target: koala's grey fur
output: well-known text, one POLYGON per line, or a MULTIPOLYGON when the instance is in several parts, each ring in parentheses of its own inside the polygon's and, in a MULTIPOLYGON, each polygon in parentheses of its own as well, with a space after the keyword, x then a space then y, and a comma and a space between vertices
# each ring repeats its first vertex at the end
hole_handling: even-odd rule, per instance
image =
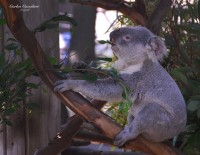
MULTIPOLYGON (((133 103, 129 111, 128 122, 123 131, 121 132, 115 137, 114 144, 120 146, 124 144, 127 140, 133 139, 140 134, 146 138, 153 141, 159 142, 173 137, 180 133, 185 128, 186 122, 186 108, 184 100, 180 91, 175 82, 159 63, 167 52, 166 48, 162 40, 147 29, 138 25, 137 27, 129 27, 121 28, 112 32, 110 36, 113 52, 117 55, 118 59, 112 66, 119 71, 119 75, 123 81, 131 90, 130 99, 133 103)), ((108 79, 98 80, 94 82, 90 82, 82 80, 63 80, 55 82, 55 90, 60 92, 71 89, 76 92, 80 92, 89 97, 99 100, 103 100, 112 102, 121 101, 123 89, 119 84, 109 77, 108 79)))

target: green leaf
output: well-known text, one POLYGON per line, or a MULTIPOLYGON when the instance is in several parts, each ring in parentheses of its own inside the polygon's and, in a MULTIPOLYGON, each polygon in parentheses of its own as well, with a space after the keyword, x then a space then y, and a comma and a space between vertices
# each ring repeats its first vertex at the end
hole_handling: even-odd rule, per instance
POLYGON ((12 50, 16 50, 18 48, 18 44, 14 43, 11 43, 7 45, 6 44, 5 49, 6 49, 10 51, 12 50))
POLYGON ((187 109, 191 111, 195 111, 199 109, 200 109, 200 101, 196 100, 191 100, 193 101, 189 101, 187 108, 187 109))
POLYGON ((56 65, 57 63, 57 59, 55 57, 49 56, 48 59, 52 65, 56 65))
POLYGON ((113 44, 108 40, 99 40, 98 43, 101 44, 113 44))
POLYGON ((37 89, 38 87, 38 85, 33 83, 27 83, 27 87, 34 89, 37 89))
POLYGON ((6 20, 4 19, 0 19, 0 25, 4 25, 6 22, 6 20))
POLYGON ((34 29, 34 33, 39 32, 45 31, 47 29, 53 29, 58 27, 59 23, 59 22, 63 21, 71 23, 73 26, 77 26, 77 22, 71 17, 68 16, 66 12, 64 15, 59 15, 52 18, 46 21, 45 21, 37 27, 34 29))
POLYGON ((180 46, 180 51, 179 49, 181 57, 187 62, 190 62, 190 58, 187 52, 187 48, 186 50, 185 46, 180 46))
POLYGON ((200 58, 196 58, 194 61, 194 64, 197 70, 200 71, 200 58))
POLYGON ((91 74, 87 73, 89 74, 84 74, 82 75, 82 79, 86 80, 87 81, 92 81, 90 82, 96 81, 98 77, 96 76, 98 75, 92 74, 91 74))
POLYGON ((76 21, 71 17, 68 16, 66 12, 64 15, 59 15, 55 17, 54 17, 51 19, 49 19, 55 21, 53 22, 57 22, 60 21, 58 22, 63 21, 68 22, 72 24, 73 26, 77 26, 78 25, 76 21))
POLYGON ((53 29, 58 28, 59 24, 60 23, 48 23, 44 26, 48 29, 53 29))
POLYGON ((27 104, 26 103, 26 107, 30 110, 36 110, 40 108, 40 105, 37 103, 32 102, 27 104))
POLYGON ((185 131, 186 131, 190 132, 198 129, 198 123, 195 123, 187 125, 185 131))
POLYGON ((16 112, 16 110, 13 106, 13 108, 7 108, 4 112, 4 114, 9 116, 10 115, 16 112))
POLYGON ((111 68, 108 73, 112 78, 116 80, 118 77, 118 72, 115 68, 111 68))
POLYGON ((124 108, 124 103, 122 102, 120 102, 119 107, 119 112, 122 112, 124 108))
POLYGON ((197 111, 197 116, 200 120, 200 107, 197 111))
POLYGON ((195 100, 200 100, 200 95, 193 95, 195 96, 191 96, 190 99, 195 100))
POLYGON ((12 41, 12 42, 16 42, 18 41, 14 38, 9 38, 8 37, 7 42, 12 41))
POLYGON ((0 54, 0 68, 2 68, 2 66, 5 62, 5 55, 1 53, 0 54))
POLYGON ((41 32, 46 30, 46 27, 43 25, 40 26, 34 29, 34 33, 39 32, 41 32))
POLYGON ((196 95, 200 94, 200 86, 196 85, 196 86, 193 90, 195 95, 196 95))
POLYGON ((189 145, 191 145, 197 148, 200 148, 200 140, 199 142, 200 136, 200 132, 196 131, 198 132, 196 132, 190 137, 188 141, 189 145))
POLYGON ((125 91, 124 90, 122 93, 123 100, 124 98, 126 101, 127 95, 125 91))
POLYGON ((200 21, 200 0, 198 2, 198 17, 200 21))
POLYGON ((176 70, 172 70, 171 73, 174 78, 181 81, 185 84, 188 84, 188 81, 186 76, 180 72, 179 72, 176 70))
POLYGON ((97 57, 99 58, 95 58, 100 61, 112 62, 112 58, 107 58, 97 57))
POLYGON ((3 120, 3 124, 4 123, 9 126, 12 126, 13 125, 10 120, 6 119, 7 120, 3 120))
POLYGON ((166 34, 165 34, 164 38, 165 36, 165 41, 166 45, 170 47, 171 49, 171 47, 175 47, 176 46, 175 41, 172 35, 166 34))

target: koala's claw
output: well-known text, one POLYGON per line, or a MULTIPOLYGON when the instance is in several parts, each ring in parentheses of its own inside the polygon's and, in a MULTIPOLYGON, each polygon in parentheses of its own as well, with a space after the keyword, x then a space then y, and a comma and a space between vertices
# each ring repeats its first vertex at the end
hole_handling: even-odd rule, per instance
POLYGON ((114 141, 114 145, 119 146, 123 146, 125 142, 129 140, 130 136, 130 134, 125 130, 124 130, 118 134, 115 138, 114 141))
POLYGON ((55 88, 56 86, 64 83, 64 81, 63 80, 59 80, 55 82, 54 84, 55 88))
POLYGON ((54 90, 55 91, 59 92, 59 93, 64 91, 63 88, 65 87, 61 87, 59 88, 55 87, 54 90))
POLYGON ((65 91, 64 80, 58 80, 60 81, 56 81, 54 84, 54 91, 61 92, 65 91))

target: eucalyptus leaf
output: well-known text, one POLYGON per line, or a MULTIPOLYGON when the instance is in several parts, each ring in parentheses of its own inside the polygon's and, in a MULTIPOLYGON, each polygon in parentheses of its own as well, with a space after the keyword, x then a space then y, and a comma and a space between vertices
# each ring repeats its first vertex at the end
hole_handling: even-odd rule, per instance
MULTIPOLYGON (((26 97, 30 96, 30 93, 26 91, 28 87, 28 89, 36 89, 36 85, 32 83, 28 83, 26 80, 27 77, 32 75, 33 74, 29 74, 33 71, 32 64, 29 58, 21 61, 15 61, 16 59, 16 55, 12 55, 12 59, 5 60, 5 58, 4 54, 0 54, 0 109, 1 113, 0 118, 1 122, 0 123, 1 124, 11 125, 11 121, 8 118, 12 115, 22 107, 22 101, 24 101, 26 97)), ((15 48, 15 44, 17 47, 18 43, 17 42, 9 44, 6 48, 10 50, 16 49, 15 48)))
POLYGON ((99 40, 98 43, 101 44, 113 44, 108 40, 99 40))
POLYGON ((191 111, 195 111, 199 109, 200 109, 200 101, 196 100, 191 100, 188 104, 187 109, 191 111))
POLYGON ((18 44, 16 43, 11 43, 7 45, 6 44, 5 49, 6 49, 10 51, 12 50, 16 50, 18 48, 18 44))
POLYGON ((9 126, 13 126, 13 125, 10 120, 6 119, 4 119, 2 123, 3 123, 9 126))
POLYGON ((8 37, 7 42, 12 41, 12 42, 16 42, 18 41, 14 38, 9 38, 8 37))
POLYGON ((48 59, 52 65, 57 65, 58 63, 57 59, 55 57, 49 56, 48 55, 48 59))
POLYGON ((99 57, 95 59, 100 60, 108 62, 112 62, 112 58, 107 58, 99 57))
POLYGON ((0 25, 4 25, 6 22, 6 20, 4 19, 0 19, 0 25))
POLYGON ((34 83, 27 83, 27 87, 34 89, 37 89, 38 87, 38 85, 34 83))
POLYGON ((46 29, 53 29, 58 28, 59 24, 60 23, 48 23, 45 25, 46 29))
POLYGON ((196 123, 192 123, 194 124, 187 125, 185 130, 188 131, 194 131, 194 130, 198 129, 198 124, 196 123))
POLYGON ((200 120, 200 107, 197 111, 197 116, 200 120))
POLYGON ((200 21, 200 0, 198 0, 198 17, 200 21))
POLYGON ((34 33, 39 32, 45 31, 47 29, 51 29, 58 28, 59 22, 64 22, 62 21, 67 22, 68 22, 74 26, 77 26, 77 22, 71 17, 70 18, 66 12, 64 15, 59 15, 54 17, 50 19, 45 21, 39 25, 39 26, 34 29, 34 33))
POLYGON ((97 80, 98 76, 97 78, 97 75, 88 73, 89 74, 84 74, 82 75, 82 79, 84 79, 84 80, 92 82, 97 80))
POLYGON ((171 72, 172 76, 178 80, 182 81, 184 84, 188 84, 188 81, 186 76, 180 72, 176 71, 177 70, 172 70, 171 72))

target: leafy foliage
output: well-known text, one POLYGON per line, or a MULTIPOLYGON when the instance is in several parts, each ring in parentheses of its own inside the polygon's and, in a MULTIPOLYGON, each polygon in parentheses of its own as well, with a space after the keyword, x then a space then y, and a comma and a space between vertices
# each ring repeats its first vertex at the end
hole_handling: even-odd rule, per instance
POLYGON ((171 74, 174 78, 178 84, 181 91, 185 99, 187 105, 188 115, 188 119, 187 126, 185 132, 180 135, 176 144, 176 146, 184 150, 187 154, 192 155, 196 155, 200 154, 200 92, 200 40, 199 42, 200 36, 199 9, 199 1, 195 0, 193 3, 187 0, 183 3, 174 0, 174 4, 172 10, 168 16, 165 20, 163 26, 163 30, 162 34, 165 39, 166 45, 170 52, 168 57, 165 63, 165 67, 171 74))
MULTIPOLYGON (((82 62, 79 63, 75 63, 71 68, 60 69, 58 73, 56 74, 62 78, 66 78, 68 77, 78 79, 76 78, 81 79, 92 82, 96 81, 98 79, 107 78, 111 78, 117 82, 123 89, 122 98, 123 96, 123 101, 115 103, 110 104, 108 108, 106 113, 110 115, 115 121, 124 126, 126 124, 126 120, 129 108, 130 108, 131 104, 131 102, 129 98, 130 94, 130 90, 128 86, 122 81, 117 70, 111 67, 111 64, 115 62, 114 61, 113 58, 99 57, 100 58, 96 58, 96 60, 92 62, 88 65, 82 62), (80 73, 75 76, 72 76, 73 72, 78 73, 80 73), (110 68, 105 70, 105 66, 110 66, 110 68), (95 67, 97 63, 99 66, 95 67), (102 67, 102 64, 104 64, 104 67, 102 67)), ((107 41, 102 41, 103 45, 105 43, 110 43, 107 41)))
POLYGON ((4 19, 0 19, 0 25, 4 25, 6 22, 6 20, 4 19))
MULTIPOLYGON (((30 59, 24 59, 20 56, 23 55, 20 44, 13 38, 9 38, 7 41, 8 45, 5 45, 5 49, 6 53, 0 53, 0 124, 12 125, 11 121, 9 120, 10 116, 23 107, 28 108, 29 112, 39 106, 35 103, 27 103, 24 105, 23 103, 26 97, 32 95, 30 89, 38 89, 38 84, 30 83, 26 79, 32 75, 37 75, 37 74, 31 63, 30 59)), ((58 28, 59 22, 67 22, 74 26, 77 25, 76 21, 72 18, 66 13, 64 15, 60 15, 53 17, 50 19, 45 21, 33 30, 34 33, 44 31, 48 29, 54 29, 58 28)), ((53 66, 60 69, 61 65, 57 65, 57 60, 53 57, 47 57, 53 66)), ((0 19, 0 25, 5 24, 5 19, 0 19)))
MULTIPOLYGON (((12 39, 8 39, 8 41, 12 40, 12 42, 7 44, 5 47, 6 51, 6 54, 2 53, 0 53, 0 124, 3 124, 12 125, 11 121, 9 120, 10 116, 23 107, 24 105, 22 104, 26 97, 30 96, 31 94, 29 90, 32 89, 37 89, 38 85, 31 83, 26 80, 26 78, 32 75, 35 71, 30 60, 31 59, 20 60, 20 52, 21 50, 19 48, 20 46, 16 40, 12 39)), ((26 106, 31 110, 35 104, 34 103, 32 104, 27 104, 26 106)))
POLYGON ((71 17, 66 13, 64 15, 60 15, 53 17, 50 19, 46 21, 45 21, 37 27, 34 29, 34 33, 39 32, 45 31, 45 30, 49 29, 53 29, 58 28, 59 22, 67 22, 71 24, 73 25, 71 26, 77 26, 77 22, 71 17))

